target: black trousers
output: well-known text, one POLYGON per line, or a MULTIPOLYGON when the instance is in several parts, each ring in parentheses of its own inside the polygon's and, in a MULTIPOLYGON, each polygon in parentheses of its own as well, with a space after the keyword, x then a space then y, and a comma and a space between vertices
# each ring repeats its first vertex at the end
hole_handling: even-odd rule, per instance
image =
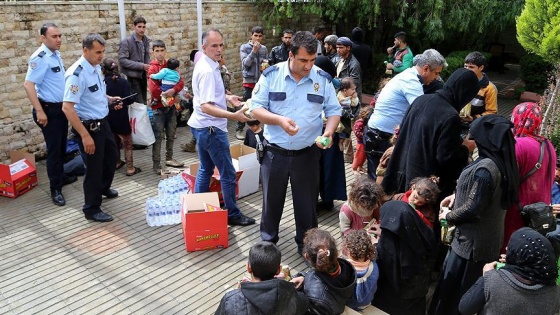
POLYGON ((376 129, 368 128, 368 132, 364 136, 364 142, 366 142, 366 146, 367 170, 368 176, 374 180, 377 178, 376 172, 378 165, 379 167, 380 160, 385 151, 391 146, 390 139, 392 134, 387 133, 376 129), (368 142, 373 144, 370 146, 368 142))
POLYGON ((136 98, 135 96, 135 101, 143 104, 147 104, 147 77, 145 72, 143 72, 142 77, 143 78, 135 78, 127 77, 127 81, 128 81, 131 89, 131 93, 137 93, 136 98))
MULTIPOLYGON (((99 132, 94 133, 90 131, 90 134, 95 144, 95 150, 94 154, 84 154, 85 158, 84 161, 86 165, 86 172, 83 183, 84 197, 84 202, 83 211, 85 215, 90 215, 101 211, 100 207, 102 202, 102 194, 110 189, 115 172, 118 153, 113 134, 108 123, 107 119, 103 119, 99 132)), ((78 134, 78 141, 81 151, 85 152, 82 141, 78 134)))
POLYGON ((320 168, 319 164, 321 152, 317 146, 313 146, 298 155, 288 156, 266 150, 261 166, 263 193, 263 206, 260 229, 262 240, 277 243, 279 239, 279 224, 282 217, 286 196, 288 180, 291 184, 296 231, 295 240, 299 248, 303 248, 303 239, 306 231, 317 226, 316 206, 319 189, 320 168))
MULTIPOLYGON (((50 190, 61 190, 63 185, 64 169, 64 157, 66 153, 66 148, 68 128, 68 121, 65 115, 62 111, 62 103, 46 103, 41 101, 42 106, 47 118, 47 126, 38 125, 41 129, 45 140, 47 151, 47 156, 46 163, 50 186, 50 190)), ((33 109, 33 120, 37 123, 37 117, 35 109, 33 109)))

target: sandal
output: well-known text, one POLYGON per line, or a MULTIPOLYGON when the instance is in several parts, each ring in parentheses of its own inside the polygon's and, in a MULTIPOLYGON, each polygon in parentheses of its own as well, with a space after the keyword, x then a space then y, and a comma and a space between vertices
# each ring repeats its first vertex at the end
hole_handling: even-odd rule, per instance
POLYGON ((121 161, 118 162, 116 166, 116 170, 120 169, 121 168, 126 164, 125 162, 121 160, 121 161))
POLYGON ((126 175, 127 176, 132 176, 141 172, 141 169, 138 167, 134 167, 134 171, 131 173, 130 174, 127 170, 126 175))

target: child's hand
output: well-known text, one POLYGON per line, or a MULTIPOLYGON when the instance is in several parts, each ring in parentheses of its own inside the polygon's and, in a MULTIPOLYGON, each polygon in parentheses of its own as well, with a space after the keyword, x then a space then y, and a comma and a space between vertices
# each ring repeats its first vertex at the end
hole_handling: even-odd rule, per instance
POLYGON ((295 288, 298 289, 302 286, 304 281, 304 277, 303 276, 299 276, 291 279, 290 282, 295 284, 295 288))
POLYGON ((380 223, 378 222, 371 224, 370 229, 369 227, 368 233, 372 234, 377 238, 379 238, 381 234, 381 232, 380 223))

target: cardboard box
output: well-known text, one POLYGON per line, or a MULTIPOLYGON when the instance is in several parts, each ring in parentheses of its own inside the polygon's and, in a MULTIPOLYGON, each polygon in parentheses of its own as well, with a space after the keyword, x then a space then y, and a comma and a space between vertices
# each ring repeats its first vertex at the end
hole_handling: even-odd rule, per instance
POLYGON ((15 198, 23 194, 38 185, 36 168, 35 167, 35 158, 33 154, 19 151, 11 151, 10 153, 11 165, 0 164, 0 195, 6 196, 11 198, 15 198))
POLYGON ((230 145, 230 153, 232 158, 232 162, 237 172, 238 171, 243 171, 243 174, 239 180, 238 186, 239 192, 239 198, 243 197, 256 192, 259 190, 260 169, 260 165, 257 160, 255 150, 254 148, 241 144, 230 145))
POLYGON ((228 228, 227 221, 228 215, 226 210, 209 211, 205 205, 217 206, 219 202, 218 193, 214 192, 209 193, 187 194, 181 194, 182 212, 182 227, 186 249, 188 252, 211 249, 224 248, 228 248, 228 228))
MULTIPOLYGON (((183 179, 185 180, 191 192, 194 192, 196 177, 198 170, 199 164, 198 162, 190 165, 182 174, 183 179)), ((214 169, 214 174, 210 180, 209 191, 218 193, 219 204, 223 204, 223 198, 221 188, 220 177, 217 168, 214 169)), ((243 171, 236 171, 236 199, 240 198, 239 197, 239 181, 242 176, 243 171)))
POLYGON ((184 169, 172 168, 168 168, 166 169, 162 169, 161 172, 161 178, 162 180, 166 179, 170 177, 173 177, 182 173, 186 170, 184 169))

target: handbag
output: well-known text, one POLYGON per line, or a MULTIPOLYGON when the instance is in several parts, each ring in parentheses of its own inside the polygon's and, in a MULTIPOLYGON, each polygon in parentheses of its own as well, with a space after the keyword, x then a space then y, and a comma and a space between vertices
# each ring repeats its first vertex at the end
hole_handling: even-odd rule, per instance
POLYGON ((131 134, 132 138, 133 145, 143 145, 147 146, 151 145, 155 142, 155 138, 148 114, 147 106, 143 104, 136 102, 128 106, 129 116, 129 122, 132 130, 131 134))
MULTIPOLYGON (((552 207, 542 202, 538 202, 522 206, 518 203, 518 207, 521 215, 524 219, 527 226, 535 230, 544 235, 555 230, 557 225, 557 221, 552 211, 552 207)), ((546 143, 546 139, 541 142, 539 160, 531 170, 526 175, 521 178, 521 183, 523 182, 542 167, 542 163, 544 155, 544 147, 546 146, 549 157, 551 156, 549 147, 546 143)), ((547 178, 550 178, 550 167, 547 168, 547 178)))

